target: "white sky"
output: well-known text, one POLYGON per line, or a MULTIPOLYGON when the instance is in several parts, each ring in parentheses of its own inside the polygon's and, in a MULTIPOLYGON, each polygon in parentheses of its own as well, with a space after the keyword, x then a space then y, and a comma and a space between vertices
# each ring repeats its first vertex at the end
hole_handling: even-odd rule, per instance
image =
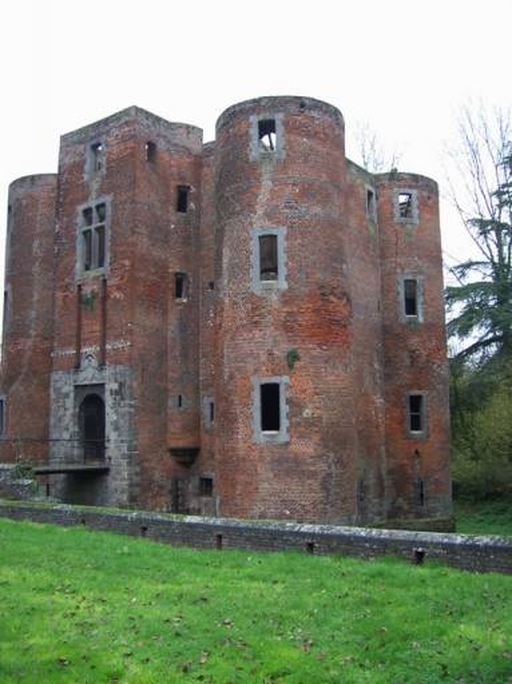
MULTIPOLYGON (((0 59, 2 79, 0 191, 0 243, 4 242, 8 183, 21 176, 57 170, 59 136, 134 104, 170 120, 190 123, 204 128, 205 140, 213 139, 215 120, 227 106, 255 96, 286 94, 312 96, 336 105, 345 116, 348 155, 358 162, 355 135, 358 122, 368 121, 385 149, 401 151, 399 169, 431 176, 444 186, 443 147, 453 136, 458 107, 472 97, 490 105, 511 107, 510 66, 512 3, 508 0, 432 0, 428 3, 411 0, 214 0, 143 0, 2 0, 0 7, 0 59)), ((468 248, 455 215, 442 204, 443 241, 447 252, 463 260, 468 248)))

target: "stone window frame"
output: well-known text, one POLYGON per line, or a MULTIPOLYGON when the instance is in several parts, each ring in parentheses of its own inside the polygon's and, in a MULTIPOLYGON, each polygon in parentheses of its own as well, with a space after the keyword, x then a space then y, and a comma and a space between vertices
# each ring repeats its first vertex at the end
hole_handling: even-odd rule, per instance
POLYGON ((100 196, 93 202, 86 203, 79 206, 77 212, 77 238, 76 253, 77 257, 76 266, 76 272, 77 280, 107 275, 110 257, 110 235, 111 213, 111 201, 109 196, 100 196), (84 234, 91 230, 92 268, 85 269, 85 253, 84 234), (97 237, 98 233, 97 229, 103 225, 104 234, 103 239, 103 265, 98 267, 97 263, 99 252, 98 238, 97 237), (94 216, 96 216, 97 206, 105 205, 105 216, 103 222, 101 220, 94 222, 94 216), (91 211, 93 216, 93 221, 89 224, 83 220, 87 211, 91 211))
POLYGON ((252 416, 253 442, 261 444, 265 443, 282 444, 288 443, 290 439, 289 434, 289 407, 288 403, 289 387, 289 376, 256 376, 252 378, 252 392, 253 396, 252 407, 252 416), (267 384, 279 384, 279 399, 280 427, 279 431, 263 431, 261 428, 261 386, 267 384))
POLYGON ((424 277, 415 273, 406 273, 399 276, 398 287, 399 315, 401 321, 408 323, 423 323, 424 319, 424 277), (413 315, 406 313, 405 293, 405 282, 409 280, 414 280, 416 283, 417 309, 417 313, 413 315))
POLYGON ((419 224, 419 217, 418 194, 416 189, 412 189, 407 187, 402 188, 397 188, 394 192, 393 200, 394 208, 394 219, 397 223, 408 224, 419 224), (404 194, 411 194, 411 216, 402 216, 400 212, 399 196, 404 194))
POLYGON ((286 239, 287 231, 285 226, 257 227, 251 230, 250 271, 251 290, 257 294, 263 294, 274 291, 287 289, 286 244, 286 239), (266 235, 275 235, 277 238, 277 262, 278 270, 277 279, 273 280, 261 280, 260 245, 259 238, 266 235))
POLYGON ((268 112, 257 115, 251 115, 249 121, 249 133, 250 137, 249 141, 250 161, 256 161, 266 159, 284 159, 286 155, 285 147, 284 114, 275 112, 268 112), (263 147, 260 142, 259 129, 259 121, 271 120, 275 121, 276 146, 274 150, 269 150, 263 147))
POLYGON ((428 393, 424 390, 412 390, 407 393, 406 400, 406 425, 407 437, 410 439, 428 439, 428 393), (421 424, 421 430, 413 430, 411 427, 411 398, 417 396, 421 397, 421 406, 420 410, 421 424))

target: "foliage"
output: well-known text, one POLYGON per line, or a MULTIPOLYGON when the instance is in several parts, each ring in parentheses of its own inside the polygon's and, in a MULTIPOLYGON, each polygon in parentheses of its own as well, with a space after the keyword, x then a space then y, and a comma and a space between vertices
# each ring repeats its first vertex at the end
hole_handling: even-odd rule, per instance
POLYGON ((448 325, 448 335, 463 341, 464 346, 456 355, 457 359, 470 358, 484 363, 495 355, 507 358, 512 356, 512 165, 511 146, 512 128, 509 113, 500 111, 489 114, 482 109, 476 111, 466 108, 462 113, 460 124, 461 147, 455 156, 463 184, 459 195, 457 190, 452 189, 452 194, 462 220, 478 251, 478 257, 469 259, 451 268, 450 272, 457 283, 446 288, 446 299, 448 310, 452 315, 448 325))
POLYGON ((512 509, 508 500, 504 498, 500 499, 482 502, 475 502, 470 500, 464 499, 456 501, 455 510, 457 525, 457 532, 464 534, 512 536, 512 509))
POLYGON ((461 144, 454 156, 461 181, 457 189, 452 189, 452 195, 462 220, 477 250, 477 255, 451 268, 452 284, 446 288, 446 299, 449 315, 448 336, 459 345, 451 360, 453 470, 456 487, 464 494, 482 498, 512 493, 512 164, 511 147, 512 127, 509 113, 502 111, 489 112, 481 108, 472 109, 468 107, 462 113, 459 124, 461 144))
POLYGON ((506 682, 512 673, 512 597, 509 577, 496 574, 474 575, 431 564, 416 566, 390 558, 371 563, 344 558, 290 553, 262 554, 239 551, 195 551, 78 528, 70 529, 0 520, 0 611, 9 618, 0 621, 0 668, 2 684, 45 682, 117 683, 208 682, 264 684, 277 682, 303 684, 313 682, 390 684, 451 682, 484 683, 506 682))

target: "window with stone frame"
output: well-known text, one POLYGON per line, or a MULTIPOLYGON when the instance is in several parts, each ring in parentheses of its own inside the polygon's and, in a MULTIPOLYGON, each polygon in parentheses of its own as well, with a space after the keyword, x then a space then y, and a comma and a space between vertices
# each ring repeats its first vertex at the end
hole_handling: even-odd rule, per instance
POLYGON ((80 213, 79 243, 78 246, 78 258, 79 274, 83 276, 89 274, 104 273, 106 266, 107 255, 108 219, 108 205, 107 201, 101 201, 81 208, 80 213))
POLYGON ((405 189, 396 189, 394 196, 394 217, 396 222, 400 223, 417 224, 419 220, 418 195, 416 190, 403 188, 405 189))
POLYGON ((407 398, 407 432, 409 437, 414 438, 425 438, 427 435, 427 399, 426 392, 422 391, 408 393, 407 398))
POLYGON ((399 288, 400 310, 400 315, 405 322, 423 322, 423 278, 415 275, 405 275, 400 278, 399 288))
POLYGON ((265 291, 283 289, 287 288, 286 273, 286 229, 282 227, 274 227, 270 228, 256 228, 251 231, 251 261, 250 265, 251 275, 251 290, 262 295, 265 291))
POLYGON ((289 379, 286 375, 266 378, 253 378, 253 433, 255 442, 268 442, 283 443, 289 441, 288 399, 287 399, 289 379))

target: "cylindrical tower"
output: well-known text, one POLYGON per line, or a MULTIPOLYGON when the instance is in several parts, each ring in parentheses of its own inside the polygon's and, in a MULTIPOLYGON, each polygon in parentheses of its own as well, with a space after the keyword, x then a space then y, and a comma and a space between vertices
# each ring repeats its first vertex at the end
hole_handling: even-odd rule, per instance
POLYGON ((52 319, 53 297, 53 255, 56 202, 56 174, 26 176, 13 182, 9 189, 5 275, 1 383, 0 392, 2 403, 2 461, 26 461, 36 464, 46 458, 48 449, 49 381, 53 335, 52 319))
POLYGON ((357 443, 353 404, 356 387, 352 363, 352 295, 345 249, 344 188, 346 169, 344 149, 344 123, 341 113, 329 104, 304 97, 267 97, 244 102, 227 109, 217 121, 216 152, 216 214, 215 443, 216 479, 220 513, 230 515, 318 520, 354 520, 356 516, 357 443))
POLYGON ((388 464, 388 517, 431 517, 451 514, 450 477, 449 473, 448 374, 444 319, 441 242, 440 237, 438 188, 434 180, 418 175, 394 172, 377 176, 382 271, 382 298, 386 418, 386 449, 388 464))

